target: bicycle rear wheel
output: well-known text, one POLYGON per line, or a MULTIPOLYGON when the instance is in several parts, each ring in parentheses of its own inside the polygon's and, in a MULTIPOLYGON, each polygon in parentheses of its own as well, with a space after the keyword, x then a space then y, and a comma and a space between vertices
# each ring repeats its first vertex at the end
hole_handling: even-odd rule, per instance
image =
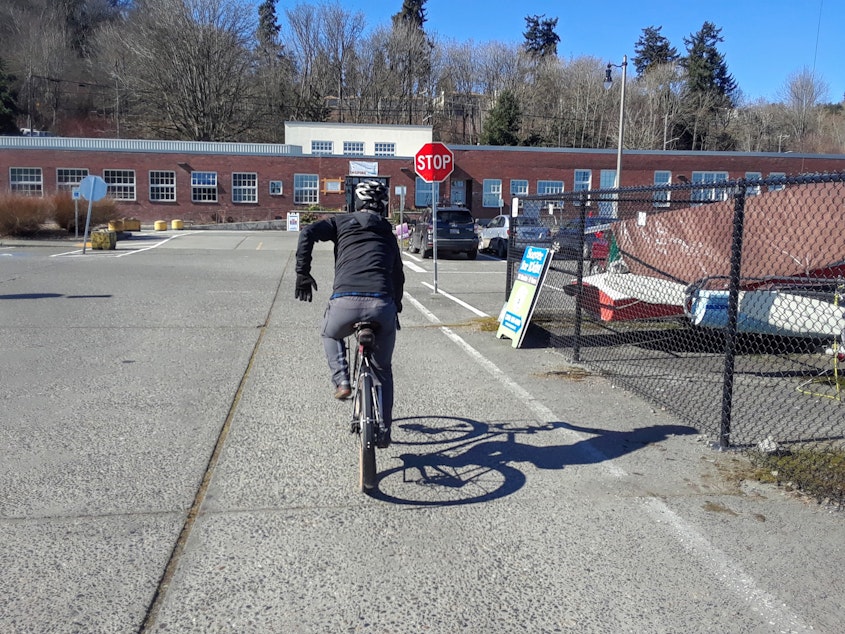
POLYGON ((374 410, 372 377, 369 372, 362 372, 358 378, 359 383, 355 398, 359 400, 357 410, 360 424, 359 443, 359 485, 362 491, 366 491, 375 487, 377 473, 375 451, 375 414, 374 410))

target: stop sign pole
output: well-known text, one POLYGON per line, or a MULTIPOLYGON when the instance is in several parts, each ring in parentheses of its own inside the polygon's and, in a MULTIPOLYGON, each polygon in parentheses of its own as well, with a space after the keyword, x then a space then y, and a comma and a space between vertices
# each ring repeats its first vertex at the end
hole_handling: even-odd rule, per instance
POLYGON ((433 256, 434 268, 434 294, 438 293, 437 219, 437 202, 439 198, 439 184, 450 176, 454 167, 454 155, 444 144, 437 142, 424 144, 414 157, 415 172, 423 180, 434 185, 432 193, 433 256))

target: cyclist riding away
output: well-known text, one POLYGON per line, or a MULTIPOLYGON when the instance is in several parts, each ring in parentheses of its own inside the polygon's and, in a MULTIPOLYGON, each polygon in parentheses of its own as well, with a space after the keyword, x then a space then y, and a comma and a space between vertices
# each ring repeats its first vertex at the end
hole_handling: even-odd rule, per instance
POLYGON ((352 334, 354 324, 363 321, 375 322, 378 326, 372 360, 376 374, 382 385, 383 417, 386 429, 382 430, 380 447, 389 446, 393 401, 392 357, 395 344, 398 313, 402 311, 404 276, 399 246, 390 223, 386 218, 388 194, 386 186, 377 180, 367 180, 358 184, 354 193, 355 211, 309 224, 300 233, 296 256, 296 280, 295 299, 312 302, 312 288, 317 291, 317 283, 311 275, 312 252, 315 242, 330 241, 334 243, 335 266, 333 291, 323 318, 321 335, 337 399, 347 399, 351 393, 345 338, 352 334))

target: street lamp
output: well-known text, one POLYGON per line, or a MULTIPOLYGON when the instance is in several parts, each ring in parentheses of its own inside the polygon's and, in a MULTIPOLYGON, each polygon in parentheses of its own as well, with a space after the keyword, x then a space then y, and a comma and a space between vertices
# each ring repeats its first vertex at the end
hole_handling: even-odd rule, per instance
POLYGON ((622 69, 622 79, 620 103, 619 126, 619 135, 617 157, 617 163, 615 181, 615 188, 619 188, 621 184, 622 148, 623 148, 624 128, 625 95, 627 64, 627 55, 623 55, 622 63, 618 65, 609 63, 607 64, 604 85, 605 89, 610 89, 613 83, 611 75, 611 69, 615 67, 622 69))

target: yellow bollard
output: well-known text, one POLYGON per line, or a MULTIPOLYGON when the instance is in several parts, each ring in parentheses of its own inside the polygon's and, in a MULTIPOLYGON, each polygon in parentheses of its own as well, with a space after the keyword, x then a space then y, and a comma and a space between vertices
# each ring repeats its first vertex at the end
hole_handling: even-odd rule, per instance
POLYGON ((173 219, 171 222, 171 228, 174 230, 182 230, 184 227, 183 221, 178 219, 173 219))
POLYGON ((166 221, 160 220, 159 221, 155 221, 154 226, 154 230, 157 231, 164 231, 167 229, 167 225, 166 221))
POLYGON ((98 230, 91 233, 91 245, 93 249, 102 250, 114 250, 116 247, 116 232, 112 231, 98 230))
POLYGON ((139 219, 133 218, 125 218, 121 221, 123 222, 123 227, 125 231, 141 231, 141 223, 139 219))

